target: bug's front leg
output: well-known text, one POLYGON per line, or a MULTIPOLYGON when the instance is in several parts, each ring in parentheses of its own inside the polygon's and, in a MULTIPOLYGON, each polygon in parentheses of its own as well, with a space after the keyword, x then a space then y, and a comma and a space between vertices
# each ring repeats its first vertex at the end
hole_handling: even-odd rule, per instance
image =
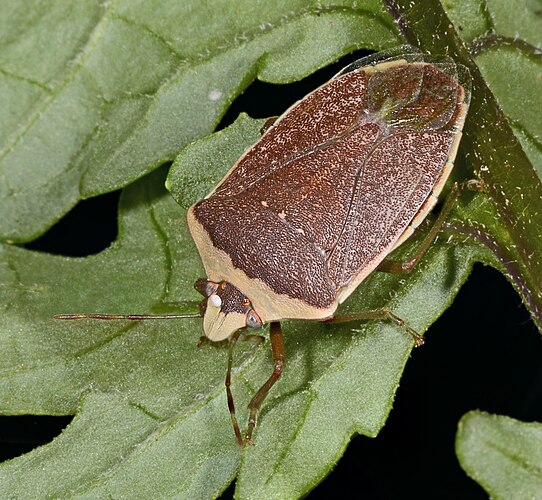
POLYGON ((371 320, 392 321, 397 325, 405 329, 405 330, 413 339, 417 347, 423 345, 424 341, 423 337, 406 323, 407 322, 387 308, 384 307, 379 309, 350 314, 346 315, 336 316, 325 321, 327 322, 340 323, 346 322, 371 320))
MULTIPOLYGON (((233 361, 233 354, 235 346, 241 334, 245 330, 241 329, 235 332, 230 338, 220 342, 212 341, 206 337, 201 337, 198 343, 198 347, 205 345, 210 345, 218 347, 223 347, 224 345, 228 345, 228 362, 225 383, 227 397, 228 407, 231 417, 232 423, 237 441, 240 446, 243 447, 245 443, 240 430, 236 416, 235 407, 233 396, 231 389, 231 376, 233 361)), ((259 343, 265 340, 261 335, 245 335, 242 339, 259 343)))
POLYGON ((231 390, 231 373, 233 361, 233 353, 235 345, 242 331, 243 330, 238 330, 230 337, 229 342, 228 363, 225 384, 227 396, 228 406, 235 434, 238 443, 242 448, 244 445, 244 441, 241 434, 235 412, 235 407, 233 397, 231 390))
POLYGON ((249 416, 247 429, 244 443, 252 444, 252 435, 256 425, 258 413, 261 406, 269 391, 281 376, 285 366, 285 352, 284 341, 280 323, 274 321, 270 326, 270 339, 274 366, 273 373, 254 396, 248 404, 249 416))

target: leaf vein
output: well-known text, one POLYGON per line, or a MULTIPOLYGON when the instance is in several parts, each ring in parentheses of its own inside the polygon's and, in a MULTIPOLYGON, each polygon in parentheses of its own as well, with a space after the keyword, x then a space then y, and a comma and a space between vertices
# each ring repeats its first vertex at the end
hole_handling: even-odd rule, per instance
POLYGON ((17 74, 3 68, 0 68, 0 74, 13 79, 17 80, 36 86, 45 91, 49 93, 52 91, 52 88, 48 85, 42 83, 36 80, 17 74))
POLYGON ((487 447, 496 451, 505 457, 509 459, 530 474, 533 474, 537 476, 542 479, 542 467, 530 462, 523 456, 497 444, 490 441, 486 442, 487 447))

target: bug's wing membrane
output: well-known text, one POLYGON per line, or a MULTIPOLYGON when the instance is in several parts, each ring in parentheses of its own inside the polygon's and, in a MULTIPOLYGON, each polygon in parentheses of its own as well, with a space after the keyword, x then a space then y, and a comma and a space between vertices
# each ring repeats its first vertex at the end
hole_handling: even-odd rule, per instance
POLYGON ((387 65, 391 63, 392 66, 395 61, 402 61, 402 63, 413 62, 423 62, 427 57, 416 47, 408 44, 404 44, 399 46, 378 52, 359 59, 350 64, 341 70, 334 78, 337 78, 343 75, 357 70, 361 68, 369 68, 372 66, 378 66, 382 67, 383 63, 387 65))
POLYGON ((365 95, 366 75, 361 71, 332 81, 316 90, 296 104, 270 127, 258 142, 249 149, 250 155, 245 154, 238 161, 215 190, 213 196, 234 196, 244 191, 290 162, 311 152, 348 131, 357 121, 365 105, 365 95))
POLYGON ((386 124, 392 129, 409 127, 418 130, 438 130, 444 128, 452 122, 456 112, 458 95, 460 88, 457 83, 456 65, 452 62, 438 66, 425 64, 406 65, 390 68, 384 72, 378 72, 372 75, 367 90, 368 107, 370 112, 381 117, 386 124))
POLYGON ((386 68, 386 71, 376 71, 372 74, 368 83, 367 94, 367 101, 368 111, 373 114, 380 117, 385 123, 392 123, 397 120, 401 119, 402 115, 409 118, 408 113, 404 112, 417 102, 422 91, 424 66, 407 65, 403 64, 386 68))

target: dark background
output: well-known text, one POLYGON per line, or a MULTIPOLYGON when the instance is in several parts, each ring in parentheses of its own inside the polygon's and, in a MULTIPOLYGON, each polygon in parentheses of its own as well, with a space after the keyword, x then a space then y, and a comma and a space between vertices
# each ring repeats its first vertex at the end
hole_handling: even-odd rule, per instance
MULTIPOLYGON (((426 345, 414 351, 406 369, 388 422, 376 440, 357 435, 353 438, 345 454, 329 475, 307 498, 314 499, 327 497, 344 498, 364 497, 370 499, 405 498, 474 499, 487 497, 483 490, 462 471, 455 456, 454 441, 458 420, 468 410, 479 409, 528 421, 542 421, 542 344, 540 335, 510 284, 497 271, 477 264, 471 276, 454 303, 426 334, 426 345)), ((105 248, 115 239, 117 232, 116 218, 119 193, 111 193, 81 203, 44 236, 25 247, 63 255, 83 256, 95 253, 105 248)), ((242 110, 254 117, 275 116, 316 87, 326 81, 348 63, 364 55, 358 52, 298 83, 280 86, 255 82, 232 105, 218 128, 228 126, 242 110)), ((50 441, 70 423, 72 417, 0 416, 0 460, 12 458, 50 441)), ((233 485, 224 493, 223 498, 233 498, 233 485)))

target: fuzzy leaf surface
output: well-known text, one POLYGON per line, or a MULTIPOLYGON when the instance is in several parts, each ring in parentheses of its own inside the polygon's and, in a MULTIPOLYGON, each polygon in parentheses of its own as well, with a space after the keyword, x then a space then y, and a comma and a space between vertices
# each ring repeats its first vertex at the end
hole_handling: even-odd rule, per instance
MULTIPOLYGON (((195 311, 198 297, 191 284, 204 273, 186 228, 184 211, 164 193, 161 171, 128 188, 122 197, 119 240, 105 252, 81 260, 45 255, 4 244, 0 251, 0 348, 0 408, 3 414, 77 414, 71 425, 51 443, 0 466, 1 496, 153 496, 214 497, 237 475, 238 498, 282 498, 303 496, 330 471, 355 431, 374 437, 387 419, 413 341, 399 328, 382 322, 348 325, 285 322, 287 369, 263 407, 254 446, 240 452, 233 436, 223 388, 226 351, 194 347, 201 330, 200 320, 140 323, 54 322, 53 314, 71 312, 108 312, 195 311)), ((386 3, 392 18, 378 2, 357 10, 347 4, 285 17, 277 32, 272 24, 263 50, 254 40, 235 39, 235 47, 214 57, 214 50, 227 40, 219 25, 246 28, 245 20, 265 19, 259 7, 274 14, 281 3, 252 5, 227 19, 228 8, 177 16, 152 3, 107 4, 104 17, 99 5, 85 31, 65 15, 83 49, 58 42, 67 54, 61 62, 35 55, 35 68, 52 79, 67 62, 82 54, 80 66, 106 64, 104 82, 74 65, 73 79, 64 79, 69 91, 85 75, 92 90, 78 101, 66 90, 59 93, 69 105, 83 102, 72 114, 61 111, 62 129, 43 121, 46 133, 74 132, 83 147, 31 138, 33 120, 17 154, 50 160, 56 150, 67 157, 41 179, 31 162, 9 171, 20 185, 35 191, 19 206, 1 205, 21 228, 6 237, 23 241, 41 232, 80 198, 124 186, 175 155, 184 144, 211 131, 231 99, 256 75, 270 81, 288 81, 306 74, 354 47, 387 48, 399 39, 391 20, 395 15, 406 39, 433 53, 448 53, 470 68, 475 83, 472 105, 455 171, 456 178, 472 178, 476 170, 488 188, 488 194, 464 195, 447 230, 454 239, 441 238, 409 277, 375 274, 367 279, 339 312, 357 312, 386 305, 421 333, 448 307, 476 260, 495 266, 508 276, 541 326, 541 192, 535 136, 538 124, 520 110, 524 97, 507 98, 503 74, 482 71, 483 57, 458 33, 480 34, 476 3, 470 18, 462 24, 436 2, 420 1, 386 3), (113 36, 112 28, 133 31, 138 45, 155 44, 169 56, 145 59, 163 69, 145 72, 138 61, 131 73, 121 64, 124 59, 138 60, 134 42, 113 36), (92 134, 85 128, 87 110, 96 110, 92 96, 107 97, 104 115, 93 120, 92 134), (89 39, 99 47, 109 32, 113 59, 84 42, 89 39), (142 87, 116 86, 117 71, 123 79, 134 78, 142 87), (188 55, 178 67, 168 61, 178 55, 177 40, 188 55), (297 26, 315 22, 312 38, 297 26), (179 102, 194 106, 186 116, 176 107, 179 102), (84 117, 75 124, 62 121, 71 116, 84 117), (286 33, 294 33, 286 48, 282 44, 286 33), (192 86, 175 85, 186 77, 192 86), (198 108, 202 95, 209 108, 198 108)), ((206 194, 230 167, 242 151, 257 139, 261 124, 242 116, 232 127, 190 145, 177 159, 166 184, 184 209, 206 194)), ((241 424, 246 420, 245 404, 273 370, 268 345, 240 345, 236 353, 233 386, 241 424)), ((0 76, 23 75, 31 86, 42 81, 18 67, 34 36, 18 39, 15 31, 7 69, 0 76)), ((512 52, 513 63, 526 68, 526 89, 533 89, 533 64, 512 52)), ((533 44, 537 23, 522 23, 525 43, 533 44)), ((1 184, 10 203, 20 199, 12 181, 1 184)), ((396 257, 408 255, 426 230, 426 226, 396 257)), ((50 19, 37 11, 35 26, 50 19)), ((294 13, 297 4, 289 2, 283 8, 294 13)), ((65 101, 51 99, 51 111, 65 101)), ((488 2, 499 13, 506 6, 488 2)), ((536 95, 528 95, 529 102, 536 104, 536 95)), ((53 44, 45 29, 41 36, 53 44)), ((30 115, 34 100, 27 98, 30 115)))
POLYGON ((505 499, 542 498, 542 434, 542 424, 522 422, 508 417, 475 411, 467 414, 460 420, 456 440, 456 451, 461 465, 468 475, 480 484, 493 499, 505 499))

